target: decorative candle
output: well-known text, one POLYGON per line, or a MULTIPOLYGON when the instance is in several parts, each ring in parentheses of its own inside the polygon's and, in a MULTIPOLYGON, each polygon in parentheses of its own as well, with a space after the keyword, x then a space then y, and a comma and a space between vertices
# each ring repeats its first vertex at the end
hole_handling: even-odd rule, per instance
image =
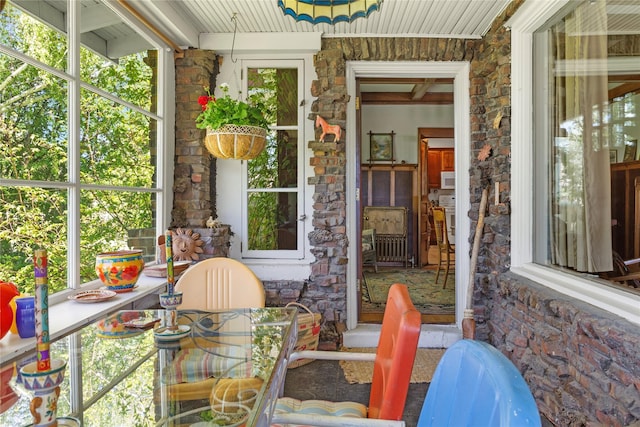
POLYGON ((165 237, 166 256, 167 268, 167 274, 168 294, 173 296, 174 290, 174 274, 173 267, 172 244, 172 234, 170 230, 167 230, 165 237))
POLYGON ((36 337, 36 343, 37 371, 49 371, 51 368, 49 350, 49 342, 50 338, 49 333, 48 310, 48 289, 47 254, 46 250, 40 249, 35 250, 33 261, 34 263, 35 289, 35 295, 36 337))

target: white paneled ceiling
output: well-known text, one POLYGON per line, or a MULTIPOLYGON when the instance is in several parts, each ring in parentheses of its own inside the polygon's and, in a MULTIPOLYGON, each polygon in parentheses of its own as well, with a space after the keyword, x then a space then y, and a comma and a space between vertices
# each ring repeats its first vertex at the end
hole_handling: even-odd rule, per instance
MULTIPOLYGON (((359 18, 350 23, 326 24, 313 25, 307 22, 297 22, 278 8, 278 0, 103 0, 109 7, 99 0, 73 0, 81 3, 83 43, 111 59, 151 45, 136 33, 134 26, 144 24, 155 29, 163 40, 175 47, 198 47, 203 34, 232 34, 237 23, 237 33, 294 33, 305 32, 322 33, 322 37, 393 37, 480 38, 485 35, 497 16, 503 11, 512 0, 384 0, 379 11, 374 11, 366 18, 359 18), (125 24, 123 17, 134 15, 136 23, 125 24)), ((607 0, 608 30, 610 34, 637 34, 640 17, 639 0, 607 0)), ((9 0, 13 4, 64 32, 67 0, 9 0)))
POLYGON ((335 25, 321 24, 315 25, 305 22, 297 22, 289 16, 285 16, 281 9, 277 6, 277 0, 181 0, 177 1, 157 0, 128 0, 128 3, 164 31, 180 46, 197 46, 197 33, 230 33, 234 31, 234 23, 231 18, 236 13, 238 33, 265 32, 322 32, 324 37, 351 36, 381 37, 388 36, 479 38, 487 32, 495 17, 501 13, 511 0, 384 0, 380 10, 374 12, 367 18, 359 18, 350 23, 340 23, 335 25))
MULTIPOLYGON (((511 0, 384 0, 379 10, 373 12, 366 18, 359 18, 350 23, 326 24, 313 24, 306 22, 297 22, 278 7, 278 0, 103 0, 109 7, 99 0, 73 0, 80 2, 83 27, 83 42, 99 53, 111 58, 124 54, 122 50, 128 43, 137 49, 141 48, 141 38, 132 27, 123 23, 123 17, 133 15, 138 22, 152 27, 174 46, 199 48, 201 34, 233 33, 237 26, 237 33, 292 33, 305 32, 322 33, 323 37, 415 37, 480 38, 487 32, 496 16, 500 14, 511 0)), ((57 28, 65 33, 66 0, 9 0, 12 4, 57 28)))

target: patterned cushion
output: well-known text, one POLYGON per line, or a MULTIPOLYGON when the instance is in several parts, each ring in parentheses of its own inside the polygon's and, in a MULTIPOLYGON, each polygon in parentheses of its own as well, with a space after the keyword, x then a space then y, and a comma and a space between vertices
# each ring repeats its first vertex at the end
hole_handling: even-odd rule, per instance
POLYGON ((218 377, 243 378, 252 377, 251 366, 248 349, 240 347, 221 347, 219 348, 212 348, 205 350, 198 348, 189 348, 180 350, 168 369, 163 380, 166 384, 171 384, 188 383, 201 381, 211 377, 218 377))
MULTIPOLYGON (((276 404, 275 413, 288 413, 292 412, 304 414, 317 415, 339 416, 342 417, 363 418, 367 418, 367 406, 354 402, 335 402, 319 400, 308 400, 302 401, 292 398, 284 397, 279 399, 276 404)), ((272 424, 271 427, 294 427, 290 424, 285 425, 277 424, 272 424)))

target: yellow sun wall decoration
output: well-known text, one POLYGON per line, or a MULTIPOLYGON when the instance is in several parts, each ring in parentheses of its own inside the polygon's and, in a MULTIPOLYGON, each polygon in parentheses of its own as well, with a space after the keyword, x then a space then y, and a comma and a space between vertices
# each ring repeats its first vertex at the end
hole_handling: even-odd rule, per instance
POLYGON ((204 241, 200 239, 200 234, 188 229, 177 228, 176 230, 172 230, 172 248, 174 261, 197 261, 199 258, 199 254, 203 253, 203 249, 204 241))

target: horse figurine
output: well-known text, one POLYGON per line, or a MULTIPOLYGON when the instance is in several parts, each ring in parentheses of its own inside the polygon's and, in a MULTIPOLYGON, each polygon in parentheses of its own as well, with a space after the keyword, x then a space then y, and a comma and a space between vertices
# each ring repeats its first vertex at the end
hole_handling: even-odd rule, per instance
POLYGON ((333 142, 338 142, 341 138, 341 133, 342 131, 340 125, 332 125, 328 124, 326 120, 319 115, 316 116, 315 125, 316 127, 321 126, 322 130, 322 133, 320 137, 320 142, 324 142, 324 139, 327 134, 333 134, 335 138, 333 142))

